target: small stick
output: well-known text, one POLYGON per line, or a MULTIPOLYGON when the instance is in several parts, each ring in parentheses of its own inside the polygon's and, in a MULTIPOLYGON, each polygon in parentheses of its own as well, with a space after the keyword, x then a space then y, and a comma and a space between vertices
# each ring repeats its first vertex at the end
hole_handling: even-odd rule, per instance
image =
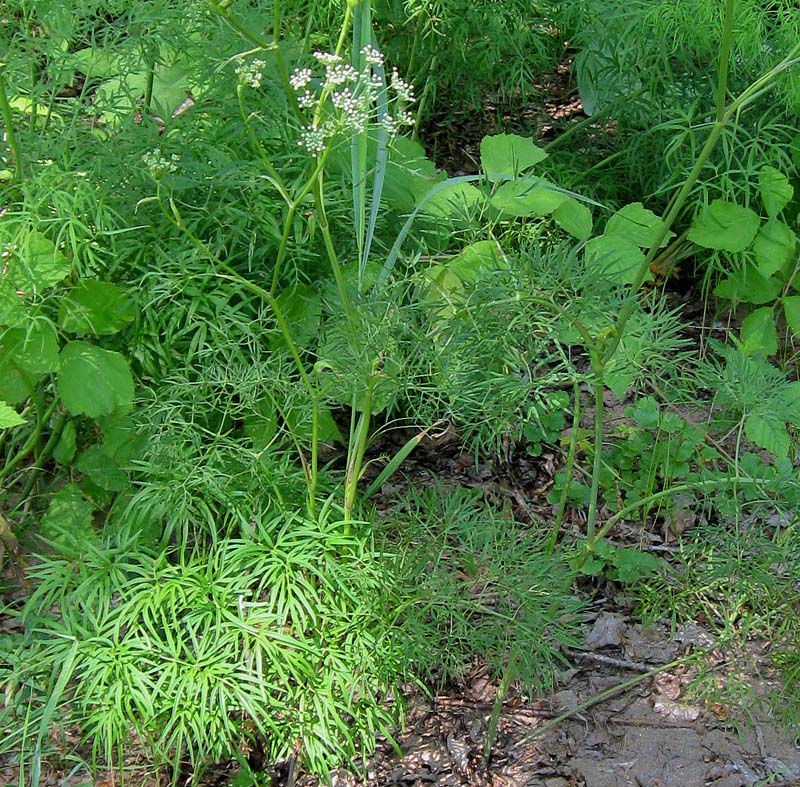
POLYGON ((568 650, 569 655, 577 659, 586 660, 631 671, 645 673, 649 672, 652 668, 641 662, 635 662, 624 659, 620 659, 595 653, 575 650, 568 650))

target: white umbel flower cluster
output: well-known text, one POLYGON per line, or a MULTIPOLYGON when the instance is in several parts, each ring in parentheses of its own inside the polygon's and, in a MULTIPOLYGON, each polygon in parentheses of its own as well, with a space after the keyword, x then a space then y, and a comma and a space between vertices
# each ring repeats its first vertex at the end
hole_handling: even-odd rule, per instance
POLYGON ((377 48, 367 45, 361 51, 365 67, 360 71, 336 54, 316 51, 313 56, 319 65, 324 67, 324 75, 315 79, 312 68, 296 68, 289 80, 292 89, 297 92, 297 106, 313 115, 310 123, 301 129, 298 145, 316 156, 324 151, 329 141, 339 133, 347 130, 360 134, 364 133, 373 118, 393 137, 403 126, 413 125, 413 116, 407 107, 414 102, 413 86, 403 80, 394 68, 388 87, 380 75, 373 70, 383 68, 384 56, 377 48), (389 89, 388 98, 393 111, 385 114, 378 120, 375 108, 380 92, 389 89))
POLYGON ((256 59, 236 67, 235 72, 241 83, 255 89, 260 88, 263 78, 263 70, 266 64, 264 60, 260 59, 256 59))
POLYGON ((140 158, 148 170, 152 178, 157 181, 170 174, 178 172, 180 159, 177 154, 172 154, 168 159, 157 150, 152 150, 144 153, 140 158))

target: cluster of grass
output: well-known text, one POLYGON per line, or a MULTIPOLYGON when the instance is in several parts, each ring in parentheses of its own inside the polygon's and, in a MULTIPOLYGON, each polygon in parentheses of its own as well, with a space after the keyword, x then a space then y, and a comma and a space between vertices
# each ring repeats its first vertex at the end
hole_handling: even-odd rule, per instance
POLYGON ((519 679, 530 693, 552 689, 565 649, 579 644, 582 602, 576 576, 629 584, 645 615, 709 619, 723 637, 772 637, 789 694, 797 687, 796 444, 798 390, 790 344, 800 327, 796 281, 797 145, 786 130, 796 108, 792 19, 743 1, 718 18, 698 1, 617 7, 605 0, 579 4, 420 2, 279 3, 182 0, 157 10, 148 2, 81 1, 8 4, 0 31, 8 56, 0 72, 0 108, 5 128, 0 225, 0 557, 18 575, 1 589, 18 634, 5 635, 0 753, 12 753, 36 785, 46 758, 87 756, 87 768, 124 771, 128 750, 138 748, 175 782, 254 749, 322 776, 342 763, 356 764, 401 722, 403 682, 456 682, 481 658, 499 681, 519 679), (448 179, 400 129, 415 130, 413 117, 471 112, 490 91, 499 103, 531 98, 539 73, 554 68, 566 35, 578 46, 577 80, 584 102, 620 131, 611 158, 589 162, 609 183, 574 168, 588 125, 570 131, 546 150, 515 134, 494 134, 481 144, 481 175, 448 179), (564 448, 547 527, 515 523, 470 493, 441 487, 410 496, 378 519, 371 499, 429 430, 447 421, 478 459, 517 445, 535 455, 547 442, 564 448), (739 331, 697 352, 661 290, 642 286, 691 255, 721 299, 749 310, 739 331), (713 524, 686 536, 673 567, 607 537, 620 520, 665 524, 686 506, 713 524), (364 484, 368 446, 395 423, 413 426, 411 439, 364 484), (673 409, 699 398, 714 400, 704 429, 673 409), (570 507, 586 509, 586 537, 573 544, 563 526, 570 507), (691 52, 720 55, 718 85, 707 85, 691 52), (609 427, 604 410, 610 395, 631 402, 623 423, 609 427), (707 42, 680 25, 701 11, 710 15, 707 42), (670 80, 646 85, 656 57, 669 68, 670 80), (753 121, 772 89, 781 97, 772 114, 753 121), (647 45, 650 28, 660 31, 658 52, 647 45), (778 510, 780 527, 763 527, 778 510))

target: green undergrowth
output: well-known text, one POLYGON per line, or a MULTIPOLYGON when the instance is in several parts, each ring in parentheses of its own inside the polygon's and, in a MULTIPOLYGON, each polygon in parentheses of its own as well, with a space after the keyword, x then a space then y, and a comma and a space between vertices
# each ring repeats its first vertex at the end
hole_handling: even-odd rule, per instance
POLYGON ((73 763, 123 777, 133 751, 171 783, 198 779, 210 765, 262 751, 266 762, 324 777, 343 764, 356 768, 402 724, 402 685, 456 687, 481 662, 501 687, 517 679, 531 696, 552 690, 569 648, 580 646, 587 591, 611 581, 639 600, 644 619, 701 620, 721 638, 770 639, 786 697, 797 691, 796 582, 797 436, 800 393, 793 347, 799 334, 797 145, 791 129, 798 47, 783 40, 795 22, 729 0, 702 42, 675 28, 689 2, 620 7, 597 29, 599 1, 576 6, 446 2, 252 3, 221 0, 153 8, 152 3, 10 3, 0 29, 8 55, 0 70, 0 107, 5 131, 0 176, 0 537, 5 615, 1 752, 19 765, 19 783, 39 786, 47 763, 73 763), (597 117, 542 146, 527 135, 497 133, 480 142, 478 175, 447 178, 413 138, 421 117, 470 112, 492 90, 496 105, 533 98, 538 73, 558 58, 567 32, 578 49, 575 78, 585 104, 594 95, 597 117), (449 484, 388 500, 389 482, 424 438, 448 430, 474 460, 552 457, 557 469, 545 523, 523 523, 449 484), (734 314, 730 329, 691 325, 660 284, 681 264, 694 266, 705 313, 734 314), (666 83, 645 84, 657 54, 672 73, 666 83), (594 67, 616 50, 617 81, 594 67), (669 561, 647 547, 654 538, 675 547, 669 561), (641 34, 655 25, 661 38, 655 55, 641 34), (700 78, 718 51, 716 87, 700 78), (599 133, 606 160, 585 147, 599 133), (746 36, 741 20, 760 22, 746 36))

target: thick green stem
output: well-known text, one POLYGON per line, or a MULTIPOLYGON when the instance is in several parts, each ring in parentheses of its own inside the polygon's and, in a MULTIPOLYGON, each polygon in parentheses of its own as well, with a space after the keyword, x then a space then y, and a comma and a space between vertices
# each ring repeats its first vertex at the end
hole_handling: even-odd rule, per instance
POLYGON ((571 430, 568 452, 564 470, 564 487, 562 491, 557 514, 547 545, 547 551, 550 555, 556 548, 568 505, 571 480, 577 451, 578 435, 580 427, 581 410, 580 401, 580 385, 576 379, 573 383, 573 396, 574 400, 572 425, 571 430))
POLYGON ((13 116, 6 92, 4 75, 0 70, 0 112, 2 113, 6 134, 6 139, 11 156, 14 176, 14 180, 18 181, 21 180, 23 172, 22 157, 15 131, 13 123, 13 116))
POLYGON ((25 469, 29 471, 29 475, 23 488, 20 494, 20 499, 23 501, 28 500, 34 485, 36 483, 37 473, 42 470, 44 466, 49 460, 59 441, 65 425, 67 421, 67 413, 62 411, 58 416, 47 441, 31 467, 25 469))
POLYGON ((352 516, 366 448, 371 418, 372 401, 375 379, 372 375, 367 384, 363 402, 361 404, 361 410, 353 437, 348 448, 348 457, 345 484, 344 517, 346 531, 349 526, 352 516))
POLYGON ((699 658, 700 654, 693 653, 658 667, 604 690, 577 706, 568 710, 539 727, 520 741, 517 745, 525 744, 549 731, 569 719, 580 714, 592 706, 611 698, 652 678, 659 674, 669 671, 699 658))
POLYGON ((592 358, 594 398, 595 405, 594 422, 595 429, 594 436, 594 450, 592 480, 587 518, 586 536, 589 541, 593 540, 596 523, 601 471, 602 467, 602 450, 604 422, 603 418, 604 408, 604 364, 594 352, 592 358))
MULTIPOLYGON (((30 453, 34 448, 41 437, 42 433, 47 422, 54 412, 58 402, 57 397, 53 401, 43 413, 37 406, 37 423, 32 433, 20 449, 5 464, 0 470, 0 481, 7 479, 16 468, 30 453)), ((33 395, 35 400, 35 392, 33 395)))
POLYGON ((261 159, 270 177, 270 180, 286 203, 291 206, 292 202, 284 183, 271 161, 269 156, 257 136, 245 108, 243 95, 244 89, 242 85, 237 86, 237 94, 240 112, 241 116, 249 137, 254 148, 261 159))
POLYGON ((731 47, 733 37, 732 33, 734 5, 734 0, 726 0, 725 7, 725 19, 723 27, 723 34, 720 51, 717 89, 716 98, 716 123, 722 122, 724 116, 727 92, 727 85, 731 47))
POLYGON ((329 146, 319 158, 311 175, 297 196, 290 202, 274 267, 270 292, 273 296, 277 291, 283 267, 288 250, 288 243, 293 227, 296 212, 306 197, 315 187, 318 177, 323 170, 331 148, 329 146))

